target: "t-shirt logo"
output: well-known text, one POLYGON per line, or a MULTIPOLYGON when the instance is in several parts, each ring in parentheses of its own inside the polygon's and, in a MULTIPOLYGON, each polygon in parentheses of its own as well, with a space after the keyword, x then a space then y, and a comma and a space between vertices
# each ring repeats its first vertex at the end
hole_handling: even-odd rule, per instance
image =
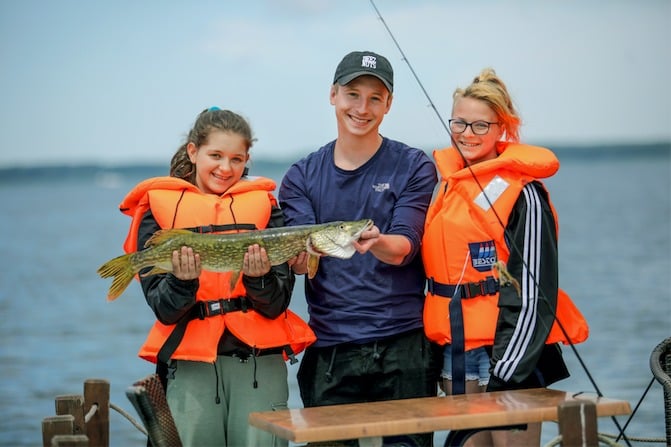
POLYGON ((376 69, 376 57, 368 55, 366 55, 362 57, 362 62, 361 66, 364 67, 369 68, 376 69))
POLYGON ((497 261, 497 255, 494 241, 492 240, 480 242, 469 243, 469 249, 472 261, 472 265, 477 271, 484 272, 490 271, 492 267, 497 261))
POLYGON ((386 182, 381 182, 374 185, 373 186, 374 191, 378 192, 382 192, 386 190, 390 189, 390 184, 386 182))

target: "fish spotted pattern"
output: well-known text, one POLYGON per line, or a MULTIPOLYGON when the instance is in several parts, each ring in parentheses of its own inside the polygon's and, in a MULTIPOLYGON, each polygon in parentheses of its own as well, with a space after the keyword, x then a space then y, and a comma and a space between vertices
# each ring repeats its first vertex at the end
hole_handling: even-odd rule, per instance
POLYGON ((138 272, 147 267, 153 268, 142 276, 172 272, 172 253, 184 246, 190 247, 200 255, 202 269, 215 272, 241 272, 244 256, 249 246, 255 244, 265 248, 271 265, 280 265, 303 251, 308 251, 308 275, 311 279, 316 273, 319 256, 330 256, 343 259, 351 258, 355 251, 352 242, 358 240, 363 231, 372 228, 374 222, 368 218, 356 221, 339 221, 320 224, 282 227, 234 233, 216 234, 203 234, 181 229, 170 229, 157 231, 145 244, 145 249, 119 256, 104 263, 97 271, 102 278, 114 278, 107 296, 107 300, 113 300, 120 296, 138 272))

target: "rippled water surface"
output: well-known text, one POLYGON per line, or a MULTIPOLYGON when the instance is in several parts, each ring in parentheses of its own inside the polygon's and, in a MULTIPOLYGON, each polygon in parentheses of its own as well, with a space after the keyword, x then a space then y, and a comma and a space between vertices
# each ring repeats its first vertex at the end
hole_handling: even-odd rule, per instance
MULTIPOLYGON (((107 379, 111 385, 111 401, 137 417, 123 391, 136 380, 154 371, 151 365, 135 355, 153 319, 136 283, 114 302, 105 301, 108 282, 97 277, 95 269, 106 260, 120 254, 129 219, 116 210, 121 198, 139 179, 162 173, 149 170, 118 171, 92 169, 83 173, 76 171, 57 177, 40 172, 26 172, 18 180, 0 182, 0 197, 5 208, 0 218, 2 265, 0 272, 0 310, 3 316, 0 326, 0 446, 41 446, 41 420, 55 414, 54 399, 57 395, 83 393, 83 382, 89 378, 107 379)), ((671 241, 670 162, 668 152, 661 155, 581 158, 573 156, 562 160, 561 172, 547 182, 560 217, 561 283, 585 314, 591 326, 590 340, 575 347, 589 374, 583 368, 575 353, 568 348, 565 353, 573 375, 554 388, 595 393, 590 375, 604 396, 628 400, 635 407, 652 378, 648 362, 652 349, 671 333, 671 241)), ((656 381, 627 429, 628 436, 665 437, 662 389, 656 381)), ((111 411, 111 446, 145 446, 145 437, 118 413, 111 411)), ((280 179, 288 164, 259 165, 254 173, 280 179)), ((297 313, 306 315, 300 280, 291 306, 297 313)), ((295 382, 295 366, 290 369, 291 407, 300 407, 295 382)), ((615 424, 608 418, 599 419, 600 432, 616 433, 615 424)), ((557 425, 545 424, 544 442, 557 435, 557 425)), ((444 433, 438 433, 437 442, 444 440, 444 433)))

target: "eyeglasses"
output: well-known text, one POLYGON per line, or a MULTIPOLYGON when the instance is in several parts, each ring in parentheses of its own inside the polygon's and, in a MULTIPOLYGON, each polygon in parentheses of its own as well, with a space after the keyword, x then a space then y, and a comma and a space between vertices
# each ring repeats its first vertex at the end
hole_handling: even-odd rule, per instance
POLYGON ((483 135, 487 134, 492 124, 499 124, 498 122, 476 121, 469 123, 462 120, 456 119, 450 119, 448 121, 450 129, 453 133, 457 133, 459 134, 465 132, 470 125, 473 134, 479 135, 483 135))

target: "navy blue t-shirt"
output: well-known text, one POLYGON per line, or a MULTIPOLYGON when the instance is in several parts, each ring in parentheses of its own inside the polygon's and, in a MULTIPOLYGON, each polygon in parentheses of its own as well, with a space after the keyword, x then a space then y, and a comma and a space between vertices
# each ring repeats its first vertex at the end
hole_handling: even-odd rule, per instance
POLYGON ((278 197, 287 225, 314 224, 341 220, 348 221, 371 218, 383 234, 395 234, 407 236, 413 249, 399 267, 381 262, 369 252, 363 255, 356 253, 349 259, 321 257, 315 279, 305 279, 305 293, 308 304, 310 325, 317 335, 315 346, 326 346, 347 342, 361 342, 379 339, 422 327, 425 280, 420 251, 426 213, 437 179, 435 167, 425 152, 383 137, 382 145, 374 156, 358 169, 349 171, 338 168, 334 162, 335 140, 292 165, 283 178, 278 197))

